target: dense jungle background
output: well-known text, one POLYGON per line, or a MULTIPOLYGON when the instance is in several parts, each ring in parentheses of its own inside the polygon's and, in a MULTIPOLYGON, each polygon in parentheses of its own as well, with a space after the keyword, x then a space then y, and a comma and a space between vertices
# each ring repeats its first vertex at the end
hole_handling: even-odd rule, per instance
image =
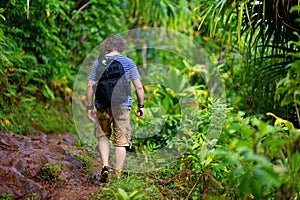
POLYGON ((7 199, 96 199, 300 199, 300 193, 300 24, 300 0, 147 0, 78 0, 0 0, 0 108, 0 149, 1 153, 0 178, 0 199, 7 199), (80 138, 73 117, 72 105, 82 108, 82 118, 86 117, 86 100, 84 95, 74 96, 74 83, 81 66, 88 54, 111 33, 120 33, 134 29, 148 27, 165 28, 182 34, 199 44, 209 55, 210 62, 205 64, 187 62, 184 58, 151 48, 150 41, 138 41, 136 50, 131 52, 131 57, 140 68, 158 80, 166 77, 170 84, 145 84, 145 96, 146 118, 133 124, 133 130, 144 131, 148 123, 162 127, 156 134, 149 138, 133 138, 133 151, 147 159, 148 152, 154 152, 163 147, 187 147, 182 155, 165 166, 143 173, 126 172, 123 177, 103 185, 98 182, 97 174, 101 165, 95 147, 80 138), (213 95, 205 78, 212 71, 218 72, 224 88, 226 102, 221 101, 213 95), (192 112, 184 122, 196 122, 195 128, 185 127, 184 136, 174 140, 184 116, 180 109, 187 105, 192 106, 192 112), (208 137, 213 122, 219 123, 221 131, 216 140, 208 137), (164 124, 153 120, 157 115, 161 116, 160 109, 150 109, 157 105, 164 110, 164 124), (193 93, 193 99, 183 103, 179 100, 193 93), (144 64, 153 62, 164 64, 149 67, 144 64), (186 89, 179 93, 180 88, 186 89))

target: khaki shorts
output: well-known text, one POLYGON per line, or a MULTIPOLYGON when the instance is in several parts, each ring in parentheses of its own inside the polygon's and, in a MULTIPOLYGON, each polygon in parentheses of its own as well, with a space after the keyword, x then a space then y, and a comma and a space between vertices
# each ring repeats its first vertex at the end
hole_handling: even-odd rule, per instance
POLYGON ((99 123, 95 123, 95 129, 94 133, 96 138, 100 138, 104 136, 108 137, 109 139, 113 133, 113 143, 117 146, 131 146, 132 135, 131 134, 132 129, 130 123, 130 107, 128 106, 121 106, 117 107, 101 109, 98 109, 96 115, 99 123), (112 129, 113 127, 113 131, 112 133, 112 129))

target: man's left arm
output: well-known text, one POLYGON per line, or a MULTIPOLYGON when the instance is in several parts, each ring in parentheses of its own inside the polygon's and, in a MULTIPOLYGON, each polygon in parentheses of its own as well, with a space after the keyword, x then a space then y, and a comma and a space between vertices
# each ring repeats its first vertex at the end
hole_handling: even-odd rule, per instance
POLYGON ((143 118, 144 116, 144 91, 142 83, 140 79, 134 79, 133 82, 135 88, 136 94, 138 101, 138 107, 136 112, 137 116, 140 116, 138 117, 143 118))

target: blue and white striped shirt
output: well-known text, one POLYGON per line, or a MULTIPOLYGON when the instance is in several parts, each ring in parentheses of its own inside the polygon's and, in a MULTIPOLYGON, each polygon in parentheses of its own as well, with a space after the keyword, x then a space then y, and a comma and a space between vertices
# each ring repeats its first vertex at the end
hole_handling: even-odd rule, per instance
MULTIPOLYGON (((125 76, 128 82, 135 79, 140 79, 140 75, 135 64, 132 60, 125 56, 120 54, 112 56, 107 56, 106 54, 105 58, 109 59, 113 59, 120 62, 123 65, 125 73, 125 76)), ((99 64, 98 63, 98 59, 94 61, 92 68, 88 77, 88 80, 91 80, 95 82, 101 77, 97 77, 97 69, 99 64)), ((121 104, 123 106, 132 106, 132 99, 130 96, 127 101, 121 104)), ((95 105, 99 104, 98 103, 96 99, 95 100, 95 105)))

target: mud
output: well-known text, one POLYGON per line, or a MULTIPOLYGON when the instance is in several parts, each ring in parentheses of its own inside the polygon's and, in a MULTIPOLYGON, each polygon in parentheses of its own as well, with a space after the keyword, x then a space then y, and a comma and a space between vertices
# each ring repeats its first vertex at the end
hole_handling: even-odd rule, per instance
POLYGON ((69 133, 61 135, 49 135, 41 134, 34 136, 27 137, 11 132, 6 132, 0 131, 0 198, 9 197, 6 199, 17 199, 29 197, 35 199, 87 199, 93 193, 97 193, 100 189, 98 181, 98 177, 94 175, 101 164, 99 160, 94 159, 93 168, 92 172, 88 170, 87 164, 77 157, 79 155, 84 156, 89 153, 74 145, 73 135, 69 133), (50 171, 45 171, 46 166, 50 167, 50 171))

